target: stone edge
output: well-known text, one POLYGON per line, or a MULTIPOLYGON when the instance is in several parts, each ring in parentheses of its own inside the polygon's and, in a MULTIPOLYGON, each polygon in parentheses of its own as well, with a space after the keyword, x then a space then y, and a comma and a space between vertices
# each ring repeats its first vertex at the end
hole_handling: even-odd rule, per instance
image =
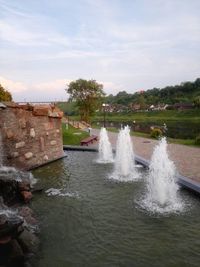
POLYGON ((47 162, 37 165, 30 167, 32 168, 24 169, 27 171, 31 171, 35 169, 39 168, 52 163, 59 160, 64 158, 68 156, 65 154, 63 156, 59 157, 47 162))

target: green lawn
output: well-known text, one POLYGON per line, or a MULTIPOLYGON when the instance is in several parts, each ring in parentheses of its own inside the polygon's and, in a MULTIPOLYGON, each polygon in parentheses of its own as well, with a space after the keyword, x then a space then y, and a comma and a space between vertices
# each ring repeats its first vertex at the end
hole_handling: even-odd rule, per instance
POLYGON ((80 145, 81 140, 82 140, 90 135, 87 132, 83 131, 80 130, 75 128, 70 125, 69 124, 68 129, 66 129, 66 125, 64 124, 62 125, 63 137, 63 144, 66 145, 80 145))
MULTIPOLYGON (((120 113, 116 114, 117 113, 112 113, 106 114, 106 120, 109 121, 113 121, 117 122, 122 121, 169 121, 183 121, 200 122, 200 109, 195 109, 191 110, 187 110, 183 111, 173 110, 153 111, 143 112, 120 113)), ((103 121, 103 114, 99 114, 94 117, 94 121, 98 121, 99 120, 103 121)))
MULTIPOLYGON (((166 123, 169 130, 168 135, 174 138, 167 138, 172 143, 196 146, 194 141, 196 137, 199 133, 200 127, 200 109, 194 109, 192 110, 187 110, 183 111, 173 110, 155 111, 143 112, 119 113, 106 113, 106 122, 121 123, 125 123, 129 124, 134 121, 138 124, 143 124, 143 126, 148 127, 152 125, 162 125, 166 123), (182 128, 184 130, 178 130, 182 128)), ((98 122, 102 125, 103 121, 103 114, 98 114, 92 118, 93 124, 92 128, 99 128, 98 122)), ((143 137, 150 138, 149 134, 140 132, 134 132, 133 135, 143 137)), ((109 130, 117 132, 118 130, 110 126, 109 130)), ((79 120, 79 116, 73 116, 72 119, 79 120)))

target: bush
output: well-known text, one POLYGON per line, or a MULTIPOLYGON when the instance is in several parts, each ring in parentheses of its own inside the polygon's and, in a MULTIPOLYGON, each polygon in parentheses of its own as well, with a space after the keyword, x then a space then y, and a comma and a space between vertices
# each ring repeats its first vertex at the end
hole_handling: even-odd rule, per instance
POLYGON ((198 145, 200 145, 200 134, 196 137, 195 142, 195 144, 198 145))
POLYGON ((154 138, 159 139, 162 135, 163 134, 161 129, 157 128, 155 128, 151 130, 150 136, 154 138))

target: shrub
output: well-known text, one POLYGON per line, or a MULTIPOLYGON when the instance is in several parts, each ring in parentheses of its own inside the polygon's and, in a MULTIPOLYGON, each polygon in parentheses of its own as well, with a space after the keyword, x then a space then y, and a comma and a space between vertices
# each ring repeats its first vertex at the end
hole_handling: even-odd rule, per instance
POLYGON ((162 135, 162 130, 158 128, 155 128, 151 130, 150 136, 154 138, 159 139, 162 135))
POLYGON ((196 137, 195 142, 195 144, 198 145, 200 145, 200 134, 196 137))

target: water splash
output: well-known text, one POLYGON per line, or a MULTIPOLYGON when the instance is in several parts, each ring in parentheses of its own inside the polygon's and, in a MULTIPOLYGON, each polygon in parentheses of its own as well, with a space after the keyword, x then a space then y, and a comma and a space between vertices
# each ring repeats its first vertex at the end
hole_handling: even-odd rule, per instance
POLYGON ((59 196, 66 197, 64 196, 75 198, 79 198, 79 197, 78 193, 65 192, 64 193, 62 189, 50 188, 44 192, 48 195, 46 196, 59 196))
POLYGON ((99 163, 112 163, 114 161, 113 158, 112 147, 108 137, 106 128, 102 127, 100 132, 99 149, 99 157, 97 161, 99 163))
POLYGON ((176 169, 174 163, 169 159, 167 151, 167 145, 166 138, 162 138, 159 143, 155 148, 151 159, 149 169, 149 173, 147 179, 147 192, 145 197, 141 203, 143 207, 152 212, 164 213, 175 212, 181 211, 183 208, 183 204, 178 196, 178 186, 176 182, 176 169))
POLYGON ((37 184, 37 178, 36 180, 32 174, 33 173, 17 170, 17 169, 13 167, 1 166, 0 169, 0 178, 2 177, 3 179, 12 180, 17 180, 15 181, 20 182, 25 181, 30 182, 31 188, 36 182, 37 184))
POLYGON ((120 130, 117 141, 116 149, 115 168, 114 173, 110 176, 111 179, 115 179, 121 181, 131 181, 136 180, 139 178, 139 174, 136 169, 136 167, 134 161, 134 155, 133 146, 130 135, 130 128, 127 126, 120 130))

